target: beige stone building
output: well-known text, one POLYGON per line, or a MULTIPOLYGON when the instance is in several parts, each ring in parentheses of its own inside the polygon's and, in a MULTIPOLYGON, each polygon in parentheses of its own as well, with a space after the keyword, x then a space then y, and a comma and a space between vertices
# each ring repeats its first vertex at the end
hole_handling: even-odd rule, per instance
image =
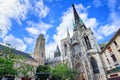
POLYGON ((24 77, 23 72, 23 66, 25 68, 24 71, 27 71, 27 65, 34 67, 32 69, 32 71, 28 71, 26 75, 28 75, 30 77, 34 78, 35 71, 37 67, 37 61, 31 56, 29 54, 18 50, 12 49, 11 48, 11 47, 2 43, 0 43, 0 57, 3 58, 4 58, 4 56, 2 52, 3 49, 6 48, 10 50, 11 49, 11 51, 14 55, 15 53, 15 56, 19 56, 20 57, 21 55, 21 58, 16 58, 15 61, 16 59, 14 67, 19 70, 18 76, 16 78, 17 80, 21 80, 22 77, 24 77))
POLYGON ((108 79, 109 80, 120 80, 120 28, 115 34, 112 39, 111 39, 103 50, 102 49, 101 56, 104 67, 105 71, 106 71, 106 75, 108 79))

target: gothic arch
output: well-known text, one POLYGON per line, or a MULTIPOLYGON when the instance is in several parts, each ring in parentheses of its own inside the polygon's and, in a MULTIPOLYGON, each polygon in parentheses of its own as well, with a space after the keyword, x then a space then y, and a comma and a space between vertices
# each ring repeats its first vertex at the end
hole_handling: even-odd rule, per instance
POLYGON ((72 42, 72 46, 76 44, 79 44, 79 41, 77 40, 73 40, 72 42))
POLYGON ((91 49, 91 45, 90 40, 87 34, 86 36, 84 33, 84 40, 87 47, 87 49, 91 49))
POLYGON ((96 59, 93 57, 90 58, 90 59, 93 71, 94 74, 96 74, 100 73, 96 59))

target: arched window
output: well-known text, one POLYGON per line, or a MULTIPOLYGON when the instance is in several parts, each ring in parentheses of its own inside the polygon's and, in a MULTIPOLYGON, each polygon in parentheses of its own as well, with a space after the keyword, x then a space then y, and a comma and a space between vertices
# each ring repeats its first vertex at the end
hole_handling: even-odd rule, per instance
POLYGON ((67 44, 64 44, 65 56, 67 56, 67 44))
POLYGON ((96 61, 92 56, 91 60, 91 64, 93 69, 94 74, 95 74, 99 73, 99 69, 96 61))
POLYGON ((85 44, 86 42, 87 49, 91 49, 91 45, 88 37, 87 34, 85 37, 84 35, 85 44))

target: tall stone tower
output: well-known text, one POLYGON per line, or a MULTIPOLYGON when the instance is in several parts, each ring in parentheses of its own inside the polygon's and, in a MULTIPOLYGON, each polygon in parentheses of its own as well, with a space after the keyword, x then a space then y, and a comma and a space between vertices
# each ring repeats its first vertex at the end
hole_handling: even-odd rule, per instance
POLYGON ((44 61, 45 53, 45 39, 43 34, 40 34, 36 41, 36 43, 34 51, 34 57, 37 61, 39 66, 40 65, 44 65, 44 61))
POLYGON ((99 46, 97 42, 91 29, 86 27, 82 20, 79 16, 75 8, 74 4, 71 6, 73 7, 74 21, 73 35, 71 38, 68 31, 67 37, 68 38, 66 38, 62 40, 61 41, 62 53, 63 57, 63 61, 66 62, 69 67, 74 69, 80 72, 80 73, 77 77, 76 75, 76 80, 106 80, 105 72, 104 71, 100 56, 99 54, 100 52, 101 51, 99 46))

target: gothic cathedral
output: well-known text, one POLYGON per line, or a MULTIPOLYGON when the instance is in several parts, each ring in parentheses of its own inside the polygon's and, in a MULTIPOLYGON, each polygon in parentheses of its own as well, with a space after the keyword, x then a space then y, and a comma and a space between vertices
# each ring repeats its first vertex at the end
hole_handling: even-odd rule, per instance
POLYGON ((105 72, 104 71, 100 56, 100 52, 101 50, 97 42, 91 29, 86 27, 82 20, 79 16, 75 8, 74 4, 72 5, 73 9, 74 19, 74 24, 73 35, 71 38, 69 33, 67 30, 67 38, 66 38, 62 40, 61 41, 61 45, 63 57, 63 62, 67 63, 67 64, 69 67, 74 69, 80 72, 80 75, 77 76, 77 79, 80 80, 106 80, 105 72))

